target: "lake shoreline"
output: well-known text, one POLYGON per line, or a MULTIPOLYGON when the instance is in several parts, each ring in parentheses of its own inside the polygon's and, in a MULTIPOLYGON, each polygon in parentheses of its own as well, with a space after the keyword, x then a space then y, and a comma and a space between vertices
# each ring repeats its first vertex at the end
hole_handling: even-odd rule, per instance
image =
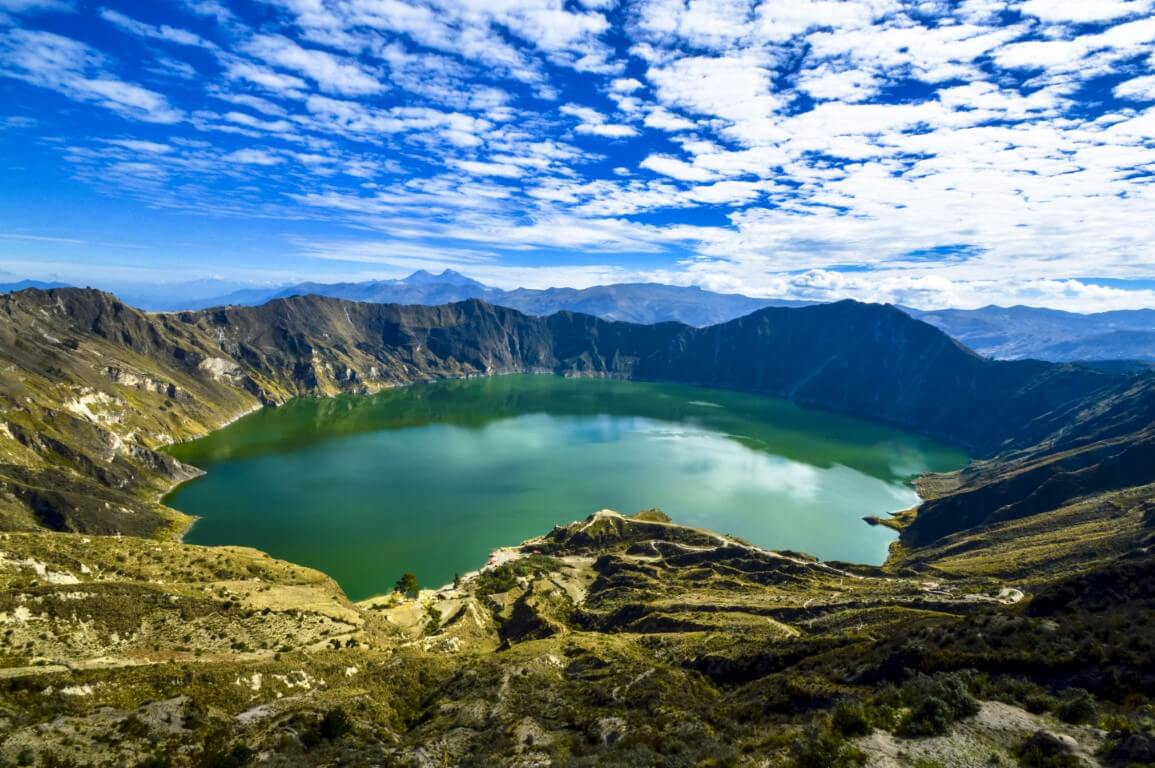
MULTIPOLYGON (((506 376, 430 381, 428 387, 391 387, 366 397, 295 399, 281 407, 255 410, 284 413, 284 418, 265 418, 232 434, 213 433, 204 449, 212 452, 213 460, 182 452, 184 462, 214 471, 214 462, 229 466, 235 451, 292 455, 298 444, 313 452, 303 464, 274 470, 293 482, 311 473, 313 464, 361 462, 363 452, 379 452, 381 439, 394 446, 394 465, 363 467, 362 474, 324 480, 342 486, 342 505, 362 505, 377 477, 420 475, 423 467, 405 468, 409 453, 426 451, 428 462, 436 464, 447 439, 472 441, 483 435, 511 438, 496 426, 534 414, 549 429, 578 429, 578 444, 564 431, 544 440, 551 447, 542 476, 510 476, 507 469, 486 468, 453 493, 463 493, 462 501, 428 507, 427 491, 407 485, 399 498, 392 479, 385 494, 398 509, 457 508, 485 511, 494 502, 486 489, 495 483, 513 483, 535 499, 525 523, 510 528, 523 513, 515 511, 467 556, 445 554, 440 567, 421 566, 422 581, 449 582, 455 563, 459 572, 473 572, 488 554, 547 528, 606 506, 627 511, 662 506, 680 525, 734 532, 767 550, 817 550, 825 561, 859 562, 877 568, 887 561, 895 532, 854 533, 854 542, 816 546, 816 534, 805 533, 829 518, 828 530, 847 530, 848 519, 861 526, 862 511, 892 514, 921 502, 913 482, 923 467, 917 450, 958 457, 949 466, 961 466, 966 457, 936 441, 884 425, 808 407, 788 401, 726 389, 592 377, 506 376), (730 517, 768 493, 786 493, 798 483, 819 489, 828 483, 851 483, 836 510, 812 520, 813 512, 794 519, 809 521, 802 529, 789 522, 784 509, 769 516, 730 517), (588 429, 608 429, 625 415, 632 425, 623 435, 635 434, 630 448, 589 440, 588 429), (727 480, 689 482, 672 467, 688 461, 700 471, 723 471, 735 459, 743 468, 727 480), (573 461, 572 472, 592 474, 558 499, 540 488, 573 483, 551 464, 573 461), (718 501, 698 484, 734 483, 734 477, 742 478, 734 496, 718 501), (332 444, 352 441, 358 446, 352 457, 330 458, 332 444), (838 458, 839 436, 845 432, 851 453, 838 458), (781 526, 784 535, 757 533, 766 525, 781 526), (638 449, 667 459, 631 459, 638 449), (718 463, 721 468, 703 468, 696 456, 718 463), (608 494, 587 487, 595 477, 608 494), (581 422, 586 412, 599 414, 592 423, 581 422), (655 471, 665 479, 638 480, 655 471), (444 430, 465 429, 456 439, 444 430), (652 461, 668 463, 669 467, 650 468, 652 461), (591 460, 596 468, 580 469, 591 460), (784 448, 786 458, 773 459, 784 448), (682 482, 687 488, 671 495, 682 482), (437 436, 420 432, 433 429, 437 436)), ((191 486, 183 483, 164 498, 200 517, 189 524, 181 538, 187 542, 194 525, 204 538, 198 545, 241 545, 276 553, 276 557, 308 565, 346 583, 353 596, 380 593, 384 585, 359 589, 348 582, 350 563, 364 557, 359 540, 381 524, 379 510, 357 520, 358 537, 344 541, 349 563, 337 557, 337 568, 325 564, 326 552, 313 557, 296 545, 286 550, 269 541, 269 531, 254 532, 255 520, 267 520, 267 512, 246 510, 239 498, 260 498, 280 516, 271 536, 291 536, 278 529, 304 525, 296 508, 311 503, 311 509, 329 509, 329 501, 306 502, 291 495, 270 500, 261 489, 245 493, 242 486, 213 490, 212 476, 193 486, 195 495, 178 502, 173 496, 191 486), (218 525, 223 513, 237 526, 226 533, 202 531, 208 509, 218 525), (207 506, 203 499, 216 494, 207 506)), ((414 533, 413 548, 449 552, 439 538, 414 533)), ((502 445, 482 447, 467 441, 478 454, 501 454, 502 445)), ((459 527, 445 530, 443 536, 473 538, 459 527)), ((345 518, 326 512, 327 525, 343 526, 345 518)), ((335 545, 323 535, 314 546, 332 549, 335 545)), ((391 534, 409 542, 404 526, 391 534)), ((430 476, 426 482, 431 489, 445 482, 430 476)), ((385 562, 412 563, 411 559, 389 557, 385 562)), ((236 483, 236 466, 229 478, 236 483)))

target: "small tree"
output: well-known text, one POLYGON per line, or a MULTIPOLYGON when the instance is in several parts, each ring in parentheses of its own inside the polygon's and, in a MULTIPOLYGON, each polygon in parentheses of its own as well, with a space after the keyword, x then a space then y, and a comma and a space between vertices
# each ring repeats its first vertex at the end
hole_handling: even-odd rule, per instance
POLYGON ((405 596, 416 596, 419 590, 419 586, 416 576, 412 573, 406 572, 397 581, 395 587, 395 591, 405 596))

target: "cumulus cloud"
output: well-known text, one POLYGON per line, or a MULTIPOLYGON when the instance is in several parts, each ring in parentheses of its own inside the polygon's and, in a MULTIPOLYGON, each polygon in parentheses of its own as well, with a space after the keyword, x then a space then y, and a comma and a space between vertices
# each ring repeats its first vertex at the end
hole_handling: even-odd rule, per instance
POLYGON ((1123 17, 1150 13, 1154 5, 1148 0, 1079 0, 1079 2, 1069 2, 1065 0, 1028 0, 1021 5, 1023 12, 1050 22, 1073 22, 1080 23, 1109 21, 1123 17))
POLYGON ((694 181, 699 182, 712 180, 716 178, 716 174, 706 169, 689 164, 678 158, 666 155, 649 155, 638 166, 647 169, 659 174, 683 181, 694 181))
POLYGON ((1123 82, 1114 88, 1115 97, 1136 101, 1155 101, 1155 75, 1149 75, 1134 78, 1123 82))

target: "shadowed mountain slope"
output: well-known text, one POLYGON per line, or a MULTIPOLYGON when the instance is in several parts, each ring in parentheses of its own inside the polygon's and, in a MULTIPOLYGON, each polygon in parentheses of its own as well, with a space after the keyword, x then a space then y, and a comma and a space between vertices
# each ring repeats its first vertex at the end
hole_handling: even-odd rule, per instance
POLYGON ((564 312, 543 319, 473 300, 441 307, 377 305, 304 296, 252 308, 234 308, 176 315, 176 319, 219 341, 219 348, 262 380, 272 380, 298 394, 316 394, 425 377, 536 370, 572 375, 599 375, 664 380, 741 389, 895 423, 959 443, 979 453, 990 453, 1013 440, 1029 422, 1115 381, 1105 373, 1035 361, 1001 362, 982 359, 935 329, 891 307, 845 302, 794 309, 770 308, 704 330, 674 323, 641 326, 564 312))
POLYGON ((904 532, 904 540, 914 546, 925 545, 957 532, 1028 517, 1059 508, 1072 501, 1107 491, 1115 491, 1155 481, 1155 376, 1124 380, 1093 398, 1072 402, 1027 425, 1018 443, 1027 447, 1005 453, 994 460, 975 462, 957 474, 957 485, 949 495, 923 503, 918 516, 904 532))

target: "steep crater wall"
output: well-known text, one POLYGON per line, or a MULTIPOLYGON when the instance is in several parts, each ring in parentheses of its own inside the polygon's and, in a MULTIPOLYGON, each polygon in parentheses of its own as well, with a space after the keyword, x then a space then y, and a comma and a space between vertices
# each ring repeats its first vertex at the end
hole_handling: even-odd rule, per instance
POLYGON ((198 436, 256 407, 297 397, 369 392, 422 380, 526 371, 671 381, 745 390, 896 424, 962 445, 980 457, 1025 450, 1049 440, 1046 451, 1060 451, 1078 403, 1100 401, 1119 388, 1121 378, 1083 368, 1032 361, 998 362, 981 358, 936 329, 892 307, 849 302, 793 309, 771 308, 703 330, 675 323, 636 325, 565 312, 541 319, 475 300, 437 307, 368 304, 311 296, 276 300, 262 306, 150 315, 128 307, 111 295, 91 290, 26 291, 0 298, 0 405, 5 426, 0 433, 0 525, 13 529, 42 527, 98 533, 158 534, 166 525, 175 531, 182 523, 156 502, 161 492, 191 473, 156 451, 168 442, 198 436))

